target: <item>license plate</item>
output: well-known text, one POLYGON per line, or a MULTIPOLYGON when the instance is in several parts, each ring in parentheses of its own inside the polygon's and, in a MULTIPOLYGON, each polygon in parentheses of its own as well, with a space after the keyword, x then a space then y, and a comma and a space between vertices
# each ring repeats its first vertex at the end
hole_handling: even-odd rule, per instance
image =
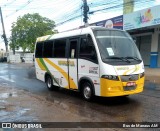
POLYGON ((134 82, 128 82, 126 85, 127 87, 132 86, 136 86, 136 83, 134 82))
POLYGON ((124 91, 126 91, 135 90, 136 88, 136 86, 125 86, 123 87, 124 91))

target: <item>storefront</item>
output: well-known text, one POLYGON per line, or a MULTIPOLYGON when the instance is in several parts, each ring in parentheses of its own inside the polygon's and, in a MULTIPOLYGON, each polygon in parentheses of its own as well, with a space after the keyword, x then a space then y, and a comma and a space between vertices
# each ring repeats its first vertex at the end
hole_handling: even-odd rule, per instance
POLYGON ((160 35, 159 33, 158 45, 158 66, 160 69, 160 35))
POLYGON ((151 35, 144 35, 140 36, 137 36, 136 39, 136 43, 139 50, 141 54, 142 58, 144 62, 145 67, 146 66, 150 66, 150 58, 151 44, 151 35))
POLYGON ((160 34, 159 36, 160 30, 160 6, 156 6, 154 7, 153 7, 138 11, 128 14, 123 15, 123 29, 129 32, 136 40, 137 47, 139 48, 145 66, 150 66, 148 67, 155 68, 160 67, 160 34))

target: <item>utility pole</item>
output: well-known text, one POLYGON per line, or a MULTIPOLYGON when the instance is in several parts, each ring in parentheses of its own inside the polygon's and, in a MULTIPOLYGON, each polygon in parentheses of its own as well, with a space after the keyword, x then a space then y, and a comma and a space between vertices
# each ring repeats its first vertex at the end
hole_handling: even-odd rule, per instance
POLYGON ((89 6, 87 4, 87 0, 83 0, 83 17, 84 15, 83 21, 85 25, 85 27, 89 26, 88 22, 88 18, 89 6))
POLYGON ((0 6, 0 13, 2 26, 3 32, 2 38, 4 39, 5 44, 6 48, 6 52, 8 52, 8 42, 6 37, 4 25, 3 20, 2 11, 0 6))

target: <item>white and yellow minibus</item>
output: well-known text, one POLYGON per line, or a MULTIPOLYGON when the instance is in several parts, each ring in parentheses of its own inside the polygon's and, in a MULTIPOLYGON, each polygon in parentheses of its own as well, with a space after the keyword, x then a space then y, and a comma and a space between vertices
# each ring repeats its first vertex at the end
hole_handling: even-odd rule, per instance
POLYGON ((85 28, 71 31, 37 38, 35 49, 35 63, 36 75, 37 79, 45 82, 49 90, 53 90, 59 87, 81 92, 85 100, 91 100, 95 96, 109 97, 118 96, 127 96, 133 94, 139 93, 143 91, 144 83, 144 67, 142 59, 136 45, 128 33, 124 31, 115 29, 108 29, 101 27, 91 27, 93 26, 85 28))

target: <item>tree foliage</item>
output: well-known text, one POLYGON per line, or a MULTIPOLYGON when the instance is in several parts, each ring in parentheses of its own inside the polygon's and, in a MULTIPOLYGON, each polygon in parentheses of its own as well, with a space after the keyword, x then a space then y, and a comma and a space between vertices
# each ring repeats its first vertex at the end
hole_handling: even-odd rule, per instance
POLYGON ((11 49, 17 49, 22 48, 23 52, 25 52, 27 50, 31 52, 35 51, 34 50, 34 44, 36 40, 36 38, 42 36, 47 35, 54 34, 54 32, 53 30, 55 26, 55 22, 45 17, 40 16, 38 13, 33 13, 35 14, 26 14, 23 16, 18 18, 16 22, 12 23, 11 35, 10 40, 11 41, 10 46, 11 49))

